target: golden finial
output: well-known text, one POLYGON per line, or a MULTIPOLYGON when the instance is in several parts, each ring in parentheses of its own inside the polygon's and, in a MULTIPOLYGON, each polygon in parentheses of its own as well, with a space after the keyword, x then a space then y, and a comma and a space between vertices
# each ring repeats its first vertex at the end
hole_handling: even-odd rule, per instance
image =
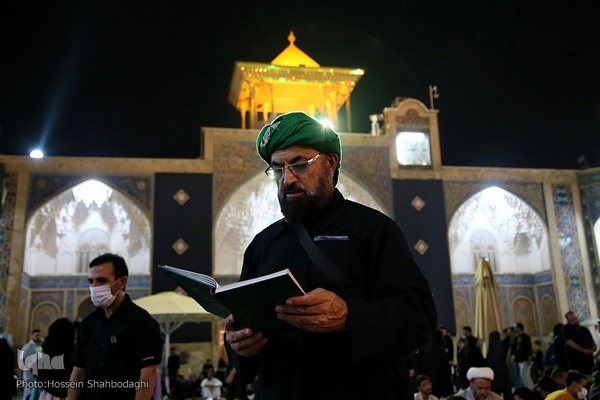
POLYGON ((290 45, 293 45, 296 39, 296 37, 294 35, 293 31, 290 31, 290 33, 287 38, 290 43, 290 45))

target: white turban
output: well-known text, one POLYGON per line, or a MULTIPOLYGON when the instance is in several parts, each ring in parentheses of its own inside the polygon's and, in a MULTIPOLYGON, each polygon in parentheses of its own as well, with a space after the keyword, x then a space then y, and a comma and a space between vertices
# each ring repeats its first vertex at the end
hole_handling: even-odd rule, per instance
POLYGON ((492 381, 494 378, 494 373, 492 369, 487 367, 471 367, 467 372, 466 376, 469 381, 480 378, 485 379, 492 381))

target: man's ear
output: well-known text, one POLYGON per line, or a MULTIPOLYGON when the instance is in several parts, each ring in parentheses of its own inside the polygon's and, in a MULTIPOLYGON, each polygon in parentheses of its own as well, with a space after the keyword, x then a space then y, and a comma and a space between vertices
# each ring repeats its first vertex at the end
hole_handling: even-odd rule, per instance
POLYGON ((125 291, 128 279, 128 277, 127 276, 123 276, 120 278, 122 282, 122 287, 123 289, 121 290, 125 291))
POLYGON ((339 156, 335 153, 327 153, 326 155, 327 167, 332 176, 335 171, 339 160, 339 156))

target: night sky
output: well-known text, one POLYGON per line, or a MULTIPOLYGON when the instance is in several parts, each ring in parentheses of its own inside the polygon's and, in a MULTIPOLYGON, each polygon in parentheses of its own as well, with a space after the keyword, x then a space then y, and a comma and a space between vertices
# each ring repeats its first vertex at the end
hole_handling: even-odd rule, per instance
POLYGON ((198 158, 200 149, 200 126, 240 128, 240 116, 227 99, 234 61, 269 62, 288 46, 287 36, 292 29, 297 37, 296 45, 323 66, 355 67, 367 70, 351 97, 353 131, 366 133, 370 130, 369 114, 379 113, 397 97, 414 97, 429 105, 428 85, 437 84, 441 97, 435 102, 439 115, 443 165, 549 168, 579 168, 578 158, 585 154, 590 165, 600 167, 600 1, 580 1, 386 1, 351 2, 327 1, 138 1, 50 1, 28 6, 19 1, 4 1, 0 6, 0 154, 23 155, 40 145, 49 156, 91 156, 173 158, 198 158))

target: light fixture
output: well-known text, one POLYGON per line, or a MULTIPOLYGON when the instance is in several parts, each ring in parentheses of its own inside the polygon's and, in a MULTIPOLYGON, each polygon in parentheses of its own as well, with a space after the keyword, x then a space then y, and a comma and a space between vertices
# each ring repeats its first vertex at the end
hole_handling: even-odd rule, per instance
POLYGON ((36 159, 40 159, 44 157, 44 156, 43 152, 39 149, 35 149, 31 151, 29 155, 31 156, 29 157, 36 159))
POLYGON ((439 92, 438 91, 437 85, 429 85, 429 93, 430 105, 430 109, 435 109, 434 103, 434 99, 438 99, 440 96, 439 92))
POLYGON ((102 207, 103 204, 108 202, 112 195, 112 190, 105 184, 95 179, 91 179, 78 185, 72 189, 73 195, 76 202, 83 202, 85 206, 89 208, 93 202, 99 207, 102 207))

